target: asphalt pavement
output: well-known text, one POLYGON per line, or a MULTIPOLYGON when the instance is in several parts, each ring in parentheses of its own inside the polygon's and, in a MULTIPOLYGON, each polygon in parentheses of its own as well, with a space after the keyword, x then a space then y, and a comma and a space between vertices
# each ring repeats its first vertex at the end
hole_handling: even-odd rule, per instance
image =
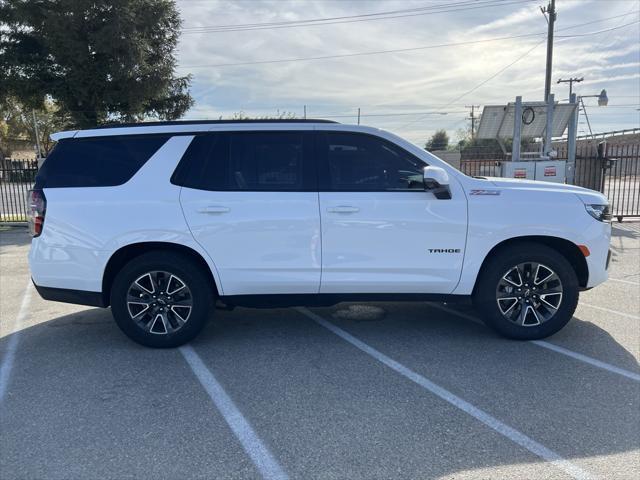
POLYGON ((571 478, 636 479, 640 473, 640 223, 614 224, 611 281, 582 295, 575 317, 561 332, 539 343, 503 340, 481 324, 471 306, 439 303, 345 303, 329 308, 216 311, 203 333, 187 347, 171 350, 152 350, 133 343, 118 330, 108 310, 46 302, 30 286, 26 257, 30 240, 24 228, 0 229, 0 479, 206 478, 211 479, 404 479, 571 478))

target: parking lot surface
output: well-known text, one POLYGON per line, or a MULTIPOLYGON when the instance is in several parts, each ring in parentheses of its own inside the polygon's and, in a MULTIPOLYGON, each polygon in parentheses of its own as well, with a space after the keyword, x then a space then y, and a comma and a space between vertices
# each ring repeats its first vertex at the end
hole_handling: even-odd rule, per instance
POLYGON ((199 478, 337 479, 640 478, 640 224, 627 222, 613 226, 611 281, 582 295, 575 317, 564 330, 542 342, 520 342, 501 339, 481 324, 471 306, 435 303, 394 303, 340 304, 331 308, 216 311, 204 332, 188 346, 172 350, 154 350, 135 345, 118 330, 108 310, 45 302, 30 285, 27 261, 29 238, 23 227, 0 230, 0 479, 199 478))

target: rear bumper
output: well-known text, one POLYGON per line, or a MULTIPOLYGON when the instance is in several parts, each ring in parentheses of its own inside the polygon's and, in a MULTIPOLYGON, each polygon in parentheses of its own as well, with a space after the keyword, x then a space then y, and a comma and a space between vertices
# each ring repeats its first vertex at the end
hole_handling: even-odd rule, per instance
POLYGON ((33 282, 36 289, 39 294, 43 299, 51 301, 99 307, 103 308, 108 306, 108 304, 105 300, 102 292, 97 292, 77 290, 57 288, 39 286, 33 282))

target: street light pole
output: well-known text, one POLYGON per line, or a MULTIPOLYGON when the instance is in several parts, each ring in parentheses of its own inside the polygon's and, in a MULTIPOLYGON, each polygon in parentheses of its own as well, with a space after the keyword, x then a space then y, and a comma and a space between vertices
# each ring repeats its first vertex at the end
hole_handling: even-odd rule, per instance
POLYGON ((602 89, 599 95, 584 95, 579 97, 579 101, 582 105, 585 116, 591 136, 593 137, 593 134, 583 98, 598 98, 598 106, 608 106, 608 98, 606 90, 602 89))
POLYGON ((39 132, 35 110, 32 110, 32 114, 34 126, 34 133, 36 141, 37 155, 39 161, 42 156, 42 152, 40 144, 39 132))

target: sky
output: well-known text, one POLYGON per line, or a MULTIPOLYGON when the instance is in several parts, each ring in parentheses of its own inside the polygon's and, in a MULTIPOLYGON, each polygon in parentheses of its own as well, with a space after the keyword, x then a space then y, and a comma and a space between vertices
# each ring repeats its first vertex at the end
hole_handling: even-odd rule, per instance
MULTIPOLYGON (((191 94, 196 102, 185 119, 226 119, 239 112, 258 117, 287 111, 302 119, 305 106, 307 118, 325 118, 355 124, 359 107, 362 124, 384 128, 422 145, 438 129, 446 129, 453 141, 470 126, 468 105, 504 105, 520 94, 525 102, 544 100, 547 22, 540 9, 545 0, 240 0, 176 0, 183 22, 177 55, 179 75, 192 74, 191 94), (300 60, 339 55, 343 57, 300 60)), ((584 77, 582 82, 573 85, 577 95, 594 95, 606 88, 610 105, 598 108, 596 98, 584 98, 593 133, 640 127, 640 0, 557 0, 551 91, 560 102, 568 99, 568 84, 555 84, 559 78, 584 77)), ((585 116, 581 114, 578 134, 589 134, 585 116)))

